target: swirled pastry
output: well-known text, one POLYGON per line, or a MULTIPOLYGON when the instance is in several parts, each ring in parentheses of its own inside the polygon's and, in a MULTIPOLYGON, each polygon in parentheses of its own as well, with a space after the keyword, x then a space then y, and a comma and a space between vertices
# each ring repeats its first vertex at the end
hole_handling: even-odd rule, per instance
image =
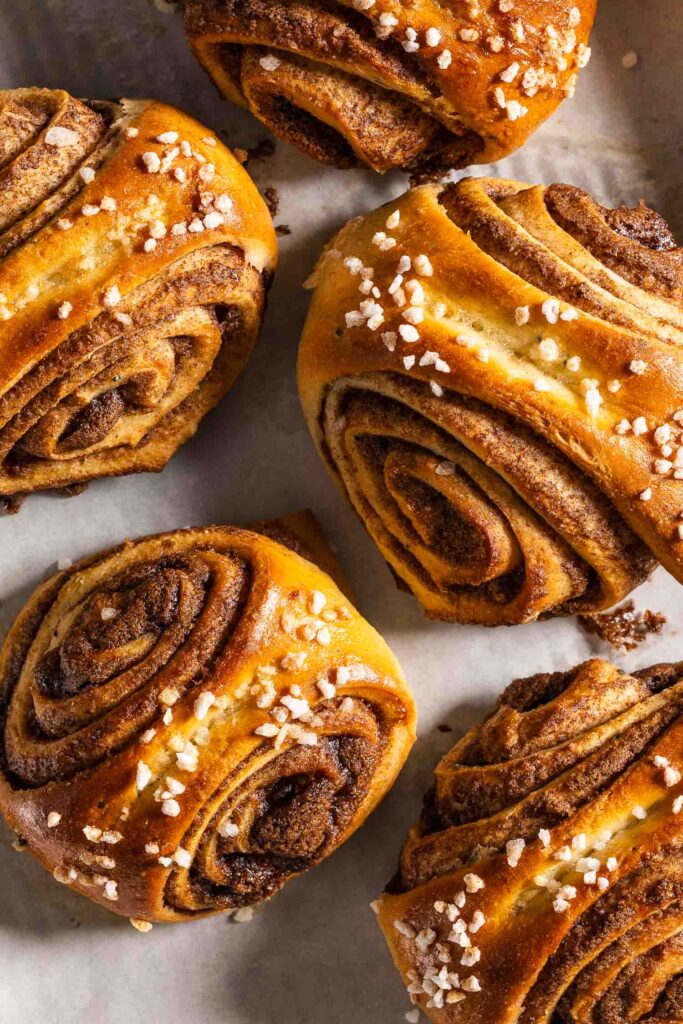
POLYGON ((381 926, 413 1000, 438 1024, 610 1024, 621 1021, 662 1024, 683 1018, 683 879, 681 871, 683 788, 683 665, 659 665, 630 676, 597 659, 570 671, 517 680, 504 692, 493 715, 463 738, 440 763, 419 824, 413 828, 403 849, 398 874, 378 907, 381 926))
POLYGON ((553 0, 486 0, 438 3, 433 0, 249 0, 184 0, 186 29, 193 50, 222 93, 233 102, 246 107, 281 137, 320 161, 340 167, 366 165, 380 172, 399 167, 427 172, 496 160, 518 147, 573 89, 577 71, 591 55, 587 44, 597 0, 577 0, 575 4, 553 0))
MULTIPOLYGON (((118 913, 145 921, 182 921, 208 913, 255 904, 274 894, 287 880, 324 859, 356 829, 390 787, 414 739, 414 706, 399 667, 383 640, 354 609, 328 575, 272 538, 233 527, 185 530, 140 540, 86 559, 44 582, 22 610, 0 654, 3 735, 0 805, 10 825, 54 877, 118 913)), ((291 528, 274 532, 291 544, 291 528)))
POLYGON ((539 186, 481 178, 464 180, 442 190, 426 185, 342 229, 324 255, 312 281, 317 284, 299 353, 299 386, 306 417, 321 453, 397 577, 414 593, 430 617, 495 625, 612 606, 647 576, 657 560, 683 582, 683 255, 661 217, 645 208, 605 210, 580 190, 566 185, 539 186))
POLYGON ((58 90, 20 89, 0 93, 0 503, 37 490, 79 486, 98 476, 160 470, 232 384, 250 354, 258 333, 268 284, 276 259, 276 240, 268 210, 244 170, 215 136, 181 112, 152 101, 86 102, 58 90))

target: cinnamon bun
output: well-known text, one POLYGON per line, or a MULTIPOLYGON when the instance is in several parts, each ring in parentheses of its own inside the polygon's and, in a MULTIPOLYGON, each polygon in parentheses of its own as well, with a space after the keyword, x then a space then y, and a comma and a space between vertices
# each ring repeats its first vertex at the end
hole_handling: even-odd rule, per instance
POLYGON ((683 582, 683 255, 662 217, 644 207, 605 209, 582 190, 566 185, 536 186, 479 177, 444 187, 423 186, 343 228, 325 252, 310 284, 316 285, 299 352, 299 387, 306 418, 321 455, 399 580, 415 594, 430 617, 496 625, 611 607, 647 577, 658 561, 683 582))
POLYGON ((659 665, 628 676, 606 661, 594 660, 568 672, 540 675, 514 682, 501 696, 495 713, 461 740, 440 762, 418 826, 412 829, 402 852, 399 872, 378 906, 380 923, 413 1000, 437 1024, 607 1024, 618 1021, 665 1024, 681 1021, 683 1010, 683 879, 680 860, 683 837, 683 716, 683 665, 659 665))
POLYGON ((320 161, 342 168, 364 165, 381 172, 397 167, 431 174, 441 169, 497 160, 519 147, 573 89, 578 69, 586 64, 591 52, 587 45, 597 0, 568 3, 551 0, 492 0, 444 4, 426 0, 286 0, 183 0, 188 39, 199 60, 225 97, 248 109, 278 135, 320 161))
POLYGON ((55 878, 111 910, 141 921, 182 921, 218 911, 243 908, 266 900, 290 879, 327 857, 359 826, 392 785, 414 739, 414 706, 399 666, 383 640, 358 613, 326 572, 272 537, 311 552, 311 523, 299 521, 260 527, 272 536, 229 527, 197 528, 146 538, 82 560, 41 585, 22 610, 0 654, 1 725, 0 806, 13 830, 55 878))
POLYGON ((276 261, 276 239, 269 213, 247 173, 212 133, 179 111, 152 101, 87 102, 59 90, 19 89, 0 92, 0 502, 15 508, 18 497, 38 490, 78 488, 96 477, 161 470, 179 446, 194 434, 203 416, 227 391, 246 362, 258 334, 269 281, 276 261))

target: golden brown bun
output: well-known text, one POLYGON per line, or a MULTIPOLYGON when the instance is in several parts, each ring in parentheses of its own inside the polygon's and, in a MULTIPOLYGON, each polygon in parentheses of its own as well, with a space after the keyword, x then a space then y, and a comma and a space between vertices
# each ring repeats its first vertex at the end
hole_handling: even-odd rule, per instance
MULTIPOLYGON (((117 913, 146 921, 176 921, 262 902, 294 876, 324 859, 355 830, 390 788, 414 740, 415 708, 399 666, 383 640, 355 610, 328 575, 290 549, 266 536, 228 526, 185 530, 130 542, 80 562, 39 586, 19 616, 0 654, 3 736, 0 805, 11 827, 55 877, 117 913)), ((319 552, 322 539, 310 515, 261 526, 297 547, 319 552)))
POLYGON ((536 186, 479 177, 444 188, 425 186, 344 227, 324 254, 313 277, 316 287, 299 352, 299 387, 306 418, 320 452, 396 575, 434 618, 497 625, 612 606, 646 577, 657 560, 683 582, 683 257, 661 217, 646 208, 607 210, 580 190, 566 185, 536 186))
POLYGON ((573 89, 577 71, 591 55, 586 45, 595 15, 596 0, 513 0, 442 4, 431 0, 338 0, 184 0, 187 36, 196 55, 225 97, 249 109, 278 135, 320 161, 340 167, 366 165, 379 172, 393 168, 418 169, 424 172, 497 160, 519 147, 573 89))
POLYGON ((96 477, 161 469, 230 387, 249 356, 257 336, 277 250, 273 226, 264 203, 245 171, 213 134, 185 114, 153 101, 86 102, 58 90, 18 89, 0 93, 0 503, 37 490, 76 487, 96 477))
POLYGON ((396 963, 415 1002, 438 1024, 581 1024, 680 1022, 683 1017, 683 789, 680 770, 683 765, 683 665, 658 665, 629 677, 605 661, 593 660, 569 672, 540 675, 514 682, 501 696, 495 713, 456 744, 437 766, 434 789, 427 795, 421 822, 412 829, 402 853, 398 874, 380 902, 379 918, 396 963))

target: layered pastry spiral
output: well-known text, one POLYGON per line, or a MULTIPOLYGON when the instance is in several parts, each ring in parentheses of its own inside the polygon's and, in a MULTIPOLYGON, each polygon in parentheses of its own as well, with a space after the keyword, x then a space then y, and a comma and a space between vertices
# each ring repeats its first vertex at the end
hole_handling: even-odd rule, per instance
POLYGON ((32 596, 18 618, 0 654, 2 733, 0 807, 21 841, 59 880, 116 912, 143 921, 182 921, 204 914, 256 904, 336 849, 361 823, 393 783, 414 738, 414 706, 398 664, 381 638, 361 617, 326 573, 273 538, 234 527, 183 530, 130 543, 84 560, 50 578, 32 596))
POLYGON ((657 560, 683 582, 683 255, 662 218, 645 207, 605 209, 578 188, 558 184, 546 188, 479 177, 444 187, 422 186, 368 216, 349 223, 328 246, 310 283, 316 287, 299 352, 299 387, 306 417, 320 452, 395 574, 433 618, 498 625, 612 606, 647 576, 657 560))
POLYGON ((160 469, 229 388, 250 354, 259 330, 267 286, 276 260, 276 241, 270 215, 247 174, 213 134, 177 110, 152 101, 86 102, 59 90, 19 89, 0 93, 0 502, 11 509, 19 496, 38 490, 77 487, 96 477, 160 469))
POLYGON ((607 662, 594 660, 571 671, 516 680, 502 695, 494 714, 463 738, 440 763, 419 824, 410 831, 395 879, 378 905, 380 924, 414 1002, 438 1024, 613 1024, 617 1021, 663 1024, 683 1018, 683 787, 681 783, 683 740, 683 665, 661 665, 627 676, 607 662))
POLYGON ((516 149, 574 88, 577 71, 591 56, 587 44, 597 0, 578 0, 574 3, 545 0, 473 0, 445 4, 429 0, 231 0, 180 0, 184 5, 188 38, 196 55, 225 97, 250 110, 278 135, 320 161, 340 167, 364 165, 381 172, 397 167, 431 174, 439 169, 493 161, 516 149))

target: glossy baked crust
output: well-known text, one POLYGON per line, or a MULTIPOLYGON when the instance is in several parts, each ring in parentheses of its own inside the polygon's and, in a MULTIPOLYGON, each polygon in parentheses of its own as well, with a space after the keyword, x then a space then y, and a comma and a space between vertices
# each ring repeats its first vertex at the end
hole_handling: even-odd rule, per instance
POLYGON ((299 353, 299 386, 305 414, 318 448, 395 574, 434 618, 496 625, 610 607, 644 579, 658 561, 683 582, 683 256, 662 218, 646 208, 608 210, 579 189, 565 185, 539 186, 478 177, 445 187, 424 186, 343 228, 325 252, 310 284, 316 286, 299 353))
POLYGON ((19 496, 43 489, 77 488, 96 477, 160 470, 229 388, 249 356, 257 336, 277 250, 273 226, 264 203, 245 171, 213 134, 181 112, 154 101, 87 102, 59 90, 19 89, 0 93, 0 502, 12 511, 19 496))
POLYGON ((361 824, 393 783, 414 739, 415 709, 398 664, 381 638, 359 615, 329 575, 291 549, 296 548, 330 564, 331 558, 309 516, 261 526, 262 534, 226 527, 190 529, 134 541, 84 560, 47 580, 27 601, 0 654, 3 734, 0 806, 13 830, 55 878, 119 914, 146 921, 178 921, 261 902, 298 874, 325 858, 361 824))
POLYGON ((187 36, 196 55, 225 97, 248 108, 277 134, 320 161, 340 167, 366 165, 380 172, 397 167, 428 172, 496 160, 520 146, 565 97, 573 93, 577 70, 587 62, 590 52, 587 45, 597 0, 513 0, 480 0, 442 3, 424 0, 285 0, 184 0, 187 36))
POLYGON ((501 696, 495 713, 468 734, 440 761, 419 823, 411 831, 402 853, 398 874, 379 904, 379 919, 397 965, 415 1002, 438 1024, 614 1024, 618 1021, 664 1024, 683 1019, 683 877, 680 851, 683 838, 683 717, 683 665, 659 665, 628 676, 606 661, 594 660, 568 672, 540 675, 514 682, 501 696))

